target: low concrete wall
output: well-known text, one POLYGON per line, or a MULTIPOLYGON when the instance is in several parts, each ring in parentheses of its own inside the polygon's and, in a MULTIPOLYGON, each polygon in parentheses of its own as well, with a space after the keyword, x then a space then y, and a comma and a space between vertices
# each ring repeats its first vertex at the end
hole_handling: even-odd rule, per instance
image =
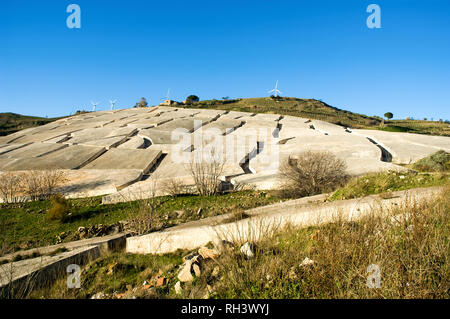
POLYGON ((55 280, 68 275, 66 271, 68 265, 73 264, 81 266, 109 252, 125 250, 126 239, 127 234, 121 234, 107 236, 100 238, 94 238, 63 244, 41 248, 37 251, 48 253, 63 247, 71 249, 70 251, 64 252, 54 256, 43 256, 0 265, 0 298, 21 298, 26 296, 31 291, 49 285, 55 280))
POLYGON ((173 252, 179 249, 195 249, 210 242, 217 243, 223 240, 242 242, 247 241, 255 241, 264 236, 268 236, 275 231, 283 226, 290 225, 303 227, 317 225, 330 222, 338 218, 348 221, 357 220, 374 212, 387 211, 396 207, 400 207, 410 201, 419 201, 432 198, 441 192, 441 188, 436 187, 394 192, 391 199, 382 199, 377 195, 370 196, 363 198, 305 205, 305 199, 292 203, 286 202, 278 204, 270 205, 270 209, 266 207, 258 208, 260 212, 253 217, 236 222, 220 225, 208 224, 206 220, 202 220, 202 225, 194 224, 190 227, 180 227, 137 237, 129 237, 126 241, 126 251, 130 253, 139 253, 143 254, 154 253, 166 253, 173 252))

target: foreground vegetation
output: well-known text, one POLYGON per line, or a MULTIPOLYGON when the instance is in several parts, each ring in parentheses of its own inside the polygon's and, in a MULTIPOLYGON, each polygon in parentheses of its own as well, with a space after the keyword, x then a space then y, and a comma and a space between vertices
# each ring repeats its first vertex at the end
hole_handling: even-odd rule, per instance
MULTIPOLYGON (((0 204, 0 237, 3 244, 3 253, 5 253, 79 239, 77 229, 81 227, 89 227, 100 224, 105 225, 115 224, 121 221, 132 220, 142 214, 143 210, 148 211, 152 200, 147 200, 107 205, 101 205, 101 197, 77 199, 66 200, 69 204, 69 214, 62 220, 52 220, 48 215, 52 210, 52 200, 35 201, 23 203, 0 204)), ((155 210, 150 231, 154 231, 190 221, 218 215, 225 213, 239 213, 244 210, 273 203, 280 200, 274 192, 241 191, 233 193, 211 196, 188 195, 175 197, 167 196, 156 198, 154 204, 155 210)))
POLYGON ((449 298, 450 284, 449 259, 450 247, 448 239, 450 234, 450 198, 446 196, 447 188, 439 198, 420 203, 406 202, 404 206, 387 211, 374 210, 373 214, 357 222, 347 222, 337 219, 333 223, 304 229, 286 228, 256 243, 254 258, 247 258, 239 251, 240 243, 236 243, 229 249, 223 249, 218 259, 202 263, 201 274, 190 283, 183 283, 181 291, 175 292, 176 277, 183 258, 188 252, 182 251, 166 255, 147 255, 113 254, 90 263, 81 274, 82 283, 80 289, 67 289, 65 280, 60 280, 50 288, 36 291, 30 296, 34 298, 88 298, 100 292, 102 298, 449 298), (372 280, 379 269, 380 281, 372 280))

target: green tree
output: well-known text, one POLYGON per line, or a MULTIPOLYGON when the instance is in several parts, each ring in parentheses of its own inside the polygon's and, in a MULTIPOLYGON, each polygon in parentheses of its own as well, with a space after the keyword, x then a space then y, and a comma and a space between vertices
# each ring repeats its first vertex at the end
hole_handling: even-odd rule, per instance
POLYGON ((385 115, 383 116, 389 120, 393 118, 393 113, 389 112, 388 112, 384 114, 385 115))
POLYGON ((193 104, 191 103, 197 102, 199 101, 199 97, 195 95, 189 95, 186 99, 186 103, 189 104, 193 104))

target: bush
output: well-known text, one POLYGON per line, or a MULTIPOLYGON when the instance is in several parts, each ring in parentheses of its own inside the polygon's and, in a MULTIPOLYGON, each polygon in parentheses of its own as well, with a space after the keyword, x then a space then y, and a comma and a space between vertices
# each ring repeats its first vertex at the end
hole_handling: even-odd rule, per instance
POLYGON ((186 102, 187 104, 191 104, 195 102, 199 102, 199 97, 195 95, 191 95, 186 98, 186 102))
POLYGON ((50 220, 55 220, 59 222, 63 223, 67 221, 70 215, 70 204, 65 198, 60 195, 56 195, 51 197, 51 208, 48 210, 47 215, 47 219, 50 220))
POLYGON ((209 156, 200 158, 194 158, 189 164, 188 168, 190 173, 193 178, 198 194, 205 196, 215 195, 220 192, 221 182, 220 178, 223 172, 224 167, 224 163, 217 158, 214 149, 209 156))
POLYGON ((32 200, 37 200, 48 199, 51 195, 55 193, 56 188, 66 181, 66 176, 63 171, 53 170, 49 170, 47 171, 29 171, 23 174, 20 183, 22 191, 32 200))
POLYGON ((0 197, 4 203, 14 203, 20 201, 21 190, 21 186, 22 174, 16 174, 9 172, 0 176, 0 197))
POLYGON ((307 151, 302 153, 296 158, 289 158, 280 168, 280 174, 284 180, 284 185, 281 191, 287 196, 300 197, 309 196, 332 191, 339 187, 344 185, 348 179, 346 171, 346 165, 344 161, 335 157, 331 152, 317 152, 307 151))
POLYGON ((450 170, 450 153, 441 150, 427 157, 420 160, 413 165, 413 168, 420 171, 435 172, 444 172, 450 170))

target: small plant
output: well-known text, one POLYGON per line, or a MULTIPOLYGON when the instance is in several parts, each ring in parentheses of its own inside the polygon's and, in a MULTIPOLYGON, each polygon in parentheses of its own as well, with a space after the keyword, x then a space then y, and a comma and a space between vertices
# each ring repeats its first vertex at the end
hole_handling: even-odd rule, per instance
POLYGON ((191 175, 193 177, 198 194, 206 196, 215 195, 219 193, 221 185, 221 181, 220 178, 223 172, 224 167, 224 163, 218 157, 214 149, 209 154, 205 154, 201 158, 197 157, 193 159, 189 164, 188 168, 191 175))
POLYGON ((280 173, 284 181, 284 186, 282 189, 282 194, 290 196, 299 197, 310 196, 326 192, 332 191, 339 187, 344 185, 348 179, 346 171, 346 165, 344 161, 339 159, 329 152, 316 152, 308 151, 302 153, 296 158, 289 158, 280 168, 280 173))
POLYGON ((51 197, 51 208, 48 210, 47 215, 47 219, 50 220, 55 220, 61 223, 63 223, 67 221, 70 215, 70 204, 65 198, 60 195, 56 195, 51 197))
POLYGON ((22 174, 16 174, 8 172, 0 176, 0 197, 4 203, 13 203, 18 202, 21 194, 21 186, 22 174))

